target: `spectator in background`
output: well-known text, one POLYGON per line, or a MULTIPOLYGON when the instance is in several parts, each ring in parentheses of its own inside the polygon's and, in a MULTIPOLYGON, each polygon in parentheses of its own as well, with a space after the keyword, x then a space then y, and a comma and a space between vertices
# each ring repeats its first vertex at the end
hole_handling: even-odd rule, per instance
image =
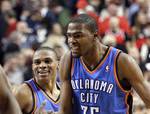
POLYGON ((108 46, 112 46, 116 47, 116 43, 117 44, 115 36, 111 34, 107 34, 109 35, 105 35, 102 39, 101 41, 103 41, 101 42, 108 46))
POLYGON ((141 47, 145 42, 146 34, 145 33, 145 29, 147 26, 148 22, 147 13, 142 11, 138 12, 138 13, 135 20, 135 26, 132 27, 134 34, 133 35, 136 39, 136 44, 139 50, 141 49, 141 47))
POLYGON ((12 7, 10 1, 6 0, 5 0, 1 2, 0 7, 0 56, 1 54, 0 59, 0 63, 3 64, 4 51, 3 50, 3 44, 2 40, 4 39, 6 31, 7 31, 8 24, 5 16, 5 13, 9 11, 12 11, 12 7))
POLYGON ((21 49, 24 48, 33 48, 33 46, 36 42, 38 45, 38 38, 37 34, 35 34, 31 28, 30 29, 27 23, 23 21, 19 21, 17 24, 17 26, 16 31, 19 36, 20 36, 19 39, 20 39, 19 46, 21 49))
POLYGON ((24 57, 20 54, 22 53, 15 52, 17 53, 6 54, 5 56, 4 69, 7 75, 8 79, 12 85, 18 84, 17 85, 22 83, 24 80, 23 76, 24 68, 24 61, 25 63, 24 57))
POLYGON ((8 29, 9 23, 10 25, 13 21, 13 24, 15 20, 12 20, 14 21, 11 20, 15 18, 15 14, 12 7, 11 2, 9 0, 6 0, 2 1, 0 8, 0 23, 1 21, 0 26, 0 39, 3 37, 5 37, 7 29, 8 29))
POLYGON ((126 42, 126 33, 120 28, 119 23, 119 19, 118 18, 114 16, 115 17, 110 17, 109 27, 105 32, 104 39, 105 37, 105 36, 110 35, 114 36, 116 43, 115 47, 125 52, 126 53, 127 53, 126 44, 125 40, 126 42))
POLYGON ((22 49, 21 52, 23 53, 25 61, 25 66, 23 75, 24 77, 24 81, 31 80, 29 79, 33 78, 32 74, 33 76, 32 67, 32 59, 34 52, 34 50, 33 50, 29 48, 30 49, 22 49))
POLYGON ((52 29, 53 22, 54 24, 57 20, 56 16, 55 15, 50 9, 50 7, 49 0, 40 0, 40 12, 42 17, 42 21, 45 27, 46 27, 47 33, 48 35, 48 31, 49 33, 52 29))
MULTIPOLYGON (((102 14, 101 15, 102 22, 101 22, 99 26, 100 26, 100 32, 102 36, 105 32, 106 31, 109 29, 110 18, 113 17, 117 17, 119 21, 119 26, 122 31, 123 29, 123 32, 128 33, 126 34, 131 35, 132 31, 131 33, 131 27, 130 29, 129 23, 126 17, 124 16, 126 15, 121 15, 121 16, 117 14, 119 10, 117 4, 112 1, 106 6, 108 7, 104 10, 108 10, 107 11, 109 15, 104 18, 102 14)), ((103 13, 103 12, 104 11, 100 12, 103 13)))
POLYGON ((5 52, 5 54, 9 53, 18 52, 21 50, 21 38, 22 38, 21 34, 20 34, 17 32, 12 32, 8 38, 4 40, 4 44, 5 44, 3 48, 5 52))
POLYGON ((138 64, 140 64, 140 54, 138 49, 136 45, 136 41, 137 40, 133 39, 131 41, 126 43, 126 47, 129 55, 133 57, 138 64))
POLYGON ((50 3, 50 8, 57 18, 57 21, 55 21, 60 23, 58 24, 62 24, 61 25, 64 29, 65 27, 70 19, 70 18, 72 15, 71 14, 72 10, 69 10, 68 7, 72 7, 72 4, 67 4, 70 2, 74 2, 72 1, 67 1, 63 2, 64 6, 62 6, 61 2, 60 2, 56 0, 52 0, 50 3))
POLYGON ((52 27, 52 31, 48 36, 45 42, 43 42, 42 46, 49 46, 54 49, 56 49, 56 50, 58 57, 58 61, 62 55, 68 50, 68 48, 66 44, 66 40, 64 35, 63 34, 62 28, 60 24, 58 23, 54 23, 52 27), (62 52, 60 53, 58 49, 61 49, 62 52), (57 48, 58 47, 60 48, 57 48))
POLYGON ((146 79, 149 80, 150 78, 150 36, 147 36, 145 44, 142 45, 140 53, 141 57, 141 64, 140 62, 141 68, 142 70, 146 79))
POLYGON ((35 0, 22 0, 24 1, 21 0, 21 1, 23 5, 22 5, 24 10, 28 10, 30 12, 35 11, 33 10, 39 9, 40 5, 40 1, 38 0, 39 1, 35 0))

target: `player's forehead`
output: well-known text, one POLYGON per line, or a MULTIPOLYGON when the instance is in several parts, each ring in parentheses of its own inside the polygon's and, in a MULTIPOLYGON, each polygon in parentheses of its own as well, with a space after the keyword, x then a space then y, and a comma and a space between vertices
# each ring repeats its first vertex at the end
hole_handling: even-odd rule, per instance
POLYGON ((38 59, 50 58, 51 59, 56 59, 56 55, 54 51, 50 50, 39 50, 35 52, 33 58, 33 60, 38 59))
POLYGON ((82 23, 72 23, 74 22, 68 24, 67 34, 68 33, 72 33, 79 32, 83 32, 87 30, 86 24, 82 23))

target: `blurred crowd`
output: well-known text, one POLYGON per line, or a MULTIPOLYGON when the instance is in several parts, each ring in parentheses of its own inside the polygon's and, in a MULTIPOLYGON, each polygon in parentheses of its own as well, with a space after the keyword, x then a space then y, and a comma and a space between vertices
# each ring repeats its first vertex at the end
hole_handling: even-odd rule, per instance
MULTIPOLYGON (((0 3, 0 64, 2 64, 6 72, 11 83, 18 84, 22 83, 22 82, 32 78, 32 56, 34 52, 38 47, 43 46, 48 46, 52 48, 57 52, 58 60, 60 60, 60 57, 69 49, 66 42, 65 31, 66 26, 70 19, 72 17, 78 14, 86 13, 93 17, 96 21, 98 25, 98 30, 100 37, 100 41, 107 45, 116 47, 117 48, 132 56, 137 62, 142 70, 145 78, 150 82, 150 0, 1 0, 0 3)), ((134 105, 133 109, 135 113, 133 114, 150 114, 145 108, 143 103, 136 94, 137 93, 133 92, 134 98, 134 105)))

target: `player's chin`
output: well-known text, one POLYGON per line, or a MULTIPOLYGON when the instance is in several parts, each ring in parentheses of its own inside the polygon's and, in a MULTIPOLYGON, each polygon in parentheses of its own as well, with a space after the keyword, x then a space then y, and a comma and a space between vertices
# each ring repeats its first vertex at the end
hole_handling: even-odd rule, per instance
POLYGON ((46 84, 47 83, 48 83, 50 79, 47 77, 43 78, 38 78, 39 81, 46 84))
POLYGON ((76 58, 79 58, 80 56, 80 54, 75 52, 72 52, 72 56, 76 58))

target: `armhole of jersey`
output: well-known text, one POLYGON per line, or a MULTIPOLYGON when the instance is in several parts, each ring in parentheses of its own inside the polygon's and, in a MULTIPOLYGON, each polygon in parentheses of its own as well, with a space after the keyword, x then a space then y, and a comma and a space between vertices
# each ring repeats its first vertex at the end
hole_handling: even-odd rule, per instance
POLYGON ((119 88, 125 93, 126 93, 125 98, 125 103, 127 107, 127 114, 132 114, 132 110, 133 98, 131 91, 131 89, 129 90, 125 89, 120 82, 118 76, 119 76, 118 73, 118 58, 121 53, 121 51, 117 51, 117 53, 115 57, 114 69, 114 73, 115 79, 119 88))
POLYGON ((33 112, 35 111, 36 107, 36 95, 34 93, 32 88, 30 84, 26 83, 25 84, 30 88, 32 95, 33 103, 32 108, 30 112, 27 114, 35 114, 33 112))
MULTIPOLYGON (((131 91, 131 86, 125 87, 124 84, 119 81, 118 66, 118 58, 121 52, 121 50, 116 58, 116 72, 118 80, 122 88, 126 91, 131 91)), ((125 80, 122 81, 125 82, 125 80)))
MULTIPOLYGON (((59 91, 60 91, 60 86, 58 82, 56 82, 56 86, 59 91)), ((56 101, 57 102, 61 101, 60 100, 60 93, 56 101)))
POLYGON ((129 92, 129 90, 126 90, 122 85, 119 80, 118 75, 119 77, 118 72, 118 58, 121 53, 122 52, 117 50, 117 53, 115 57, 115 59, 114 63, 115 61, 114 66, 114 73, 115 79, 119 88, 125 93, 129 92))
POLYGON ((131 92, 129 92, 126 96, 126 97, 125 101, 128 108, 128 113, 126 114, 132 114, 133 104, 133 96, 131 92))
POLYGON ((56 86, 59 91, 60 89, 60 85, 57 81, 56 83, 56 86))

